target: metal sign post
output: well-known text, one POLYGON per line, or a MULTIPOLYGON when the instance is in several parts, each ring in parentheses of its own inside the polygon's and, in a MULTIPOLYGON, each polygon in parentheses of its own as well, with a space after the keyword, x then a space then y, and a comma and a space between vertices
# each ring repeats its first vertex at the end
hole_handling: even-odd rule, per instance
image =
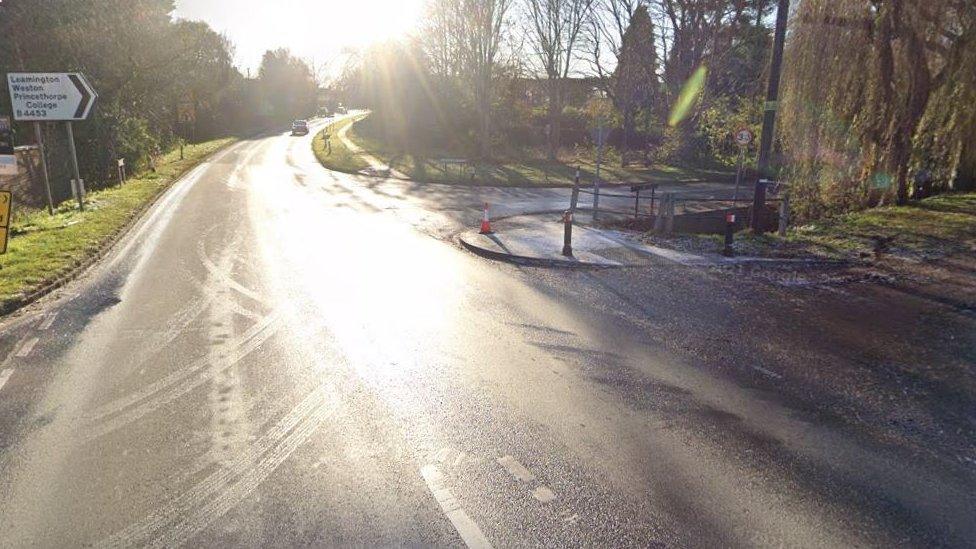
POLYGON ((726 222, 723 255, 730 257, 734 256, 733 243, 736 219, 736 209, 738 192, 741 183, 745 154, 748 147, 754 140, 754 135, 752 131, 747 128, 741 128, 734 133, 734 139, 739 148, 739 152, 737 164, 736 181, 735 188, 733 194, 731 211, 726 216, 726 222))
POLYGON ((10 215, 12 207, 12 195, 10 191, 0 191, 0 254, 5 254, 7 251, 9 233, 10 215))
POLYGON ((741 183, 744 159, 747 147, 751 144, 754 139, 754 135, 752 131, 747 128, 742 128, 737 130, 734 136, 734 140, 739 147, 739 153, 737 165, 736 180, 732 203, 733 212, 736 205, 738 191, 741 183))
POLYGON ((66 125, 68 136, 69 149, 71 154, 74 179, 77 185, 77 198, 80 210, 84 212, 84 186, 83 181, 80 176, 80 172, 78 163, 75 143, 73 133, 72 123, 69 120, 66 125))
POLYGON ((43 142, 41 122, 34 122, 35 136, 39 150, 41 164, 45 190, 49 215, 54 215, 54 209, 53 200, 46 158, 46 152, 43 142))
POLYGON ((593 199, 593 212, 592 217, 593 221, 597 221, 599 209, 599 200, 601 181, 601 168, 603 157, 604 146, 608 131, 604 125, 604 120, 601 114, 598 121, 598 127, 595 135, 598 147, 595 171, 595 175, 593 199))

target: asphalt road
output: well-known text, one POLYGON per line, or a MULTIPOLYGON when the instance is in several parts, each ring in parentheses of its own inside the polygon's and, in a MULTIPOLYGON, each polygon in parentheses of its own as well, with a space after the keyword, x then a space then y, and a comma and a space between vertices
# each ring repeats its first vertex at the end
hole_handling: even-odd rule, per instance
MULTIPOLYGON (((462 251, 449 237, 477 219, 480 201, 521 191, 428 189, 326 172, 311 155, 309 138, 275 135, 236 144, 193 171, 172 189, 96 269, 0 329, 0 546, 504 546, 810 546, 976 546, 975 474, 969 469, 901 444, 887 442, 802 405, 812 389, 787 369, 792 365, 842 365, 848 354, 823 350, 871 310, 849 295, 800 297, 762 283, 743 283, 664 265, 637 271, 542 271, 488 262, 462 251), (816 338, 807 331, 773 339, 772 318, 816 319, 809 302, 831 303, 842 318, 816 338), (747 296, 766 295, 768 316, 757 315, 747 296)), ((972 354, 971 320, 958 319, 945 332, 959 336, 945 354, 972 354)), ((866 326, 870 336, 895 337, 866 326)))

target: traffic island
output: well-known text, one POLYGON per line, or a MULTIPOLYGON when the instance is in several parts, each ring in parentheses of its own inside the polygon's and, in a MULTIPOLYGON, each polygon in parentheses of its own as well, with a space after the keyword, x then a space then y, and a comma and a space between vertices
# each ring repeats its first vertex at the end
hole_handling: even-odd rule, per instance
POLYGON ((564 225, 560 214, 537 214, 512 217, 491 222, 496 231, 486 234, 474 229, 458 234, 458 240, 461 245, 476 254, 492 259, 525 265, 553 267, 591 267, 602 268, 645 265, 649 263, 648 258, 632 251, 618 240, 610 237, 601 230, 578 225, 573 226, 572 256, 563 255, 564 239, 564 225))

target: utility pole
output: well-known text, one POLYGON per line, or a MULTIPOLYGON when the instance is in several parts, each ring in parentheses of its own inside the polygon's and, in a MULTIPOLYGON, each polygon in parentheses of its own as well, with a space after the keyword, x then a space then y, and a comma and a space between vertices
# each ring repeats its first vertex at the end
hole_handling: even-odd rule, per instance
POLYGON ((775 127, 775 119, 778 106, 778 97, 784 45, 789 13, 790 0, 778 0, 777 14, 770 70, 760 142, 759 155, 757 164, 758 178, 755 186, 751 224, 754 233, 763 233, 760 223, 761 211, 765 208, 766 187, 769 176, 769 165, 775 127))

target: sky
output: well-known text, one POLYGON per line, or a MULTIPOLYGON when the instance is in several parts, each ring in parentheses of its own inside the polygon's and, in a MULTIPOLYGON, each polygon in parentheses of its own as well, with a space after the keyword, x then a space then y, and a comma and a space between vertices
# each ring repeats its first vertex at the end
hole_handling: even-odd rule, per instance
POLYGON ((236 65, 244 72, 255 74, 265 50, 286 47, 301 58, 314 63, 317 69, 331 66, 334 71, 342 61, 344 50, 403 35, 415 27, 420 18, 423 0, 177 0, 176 17, 207 22, 218 32, 226 34, 236 46, 236 65))

